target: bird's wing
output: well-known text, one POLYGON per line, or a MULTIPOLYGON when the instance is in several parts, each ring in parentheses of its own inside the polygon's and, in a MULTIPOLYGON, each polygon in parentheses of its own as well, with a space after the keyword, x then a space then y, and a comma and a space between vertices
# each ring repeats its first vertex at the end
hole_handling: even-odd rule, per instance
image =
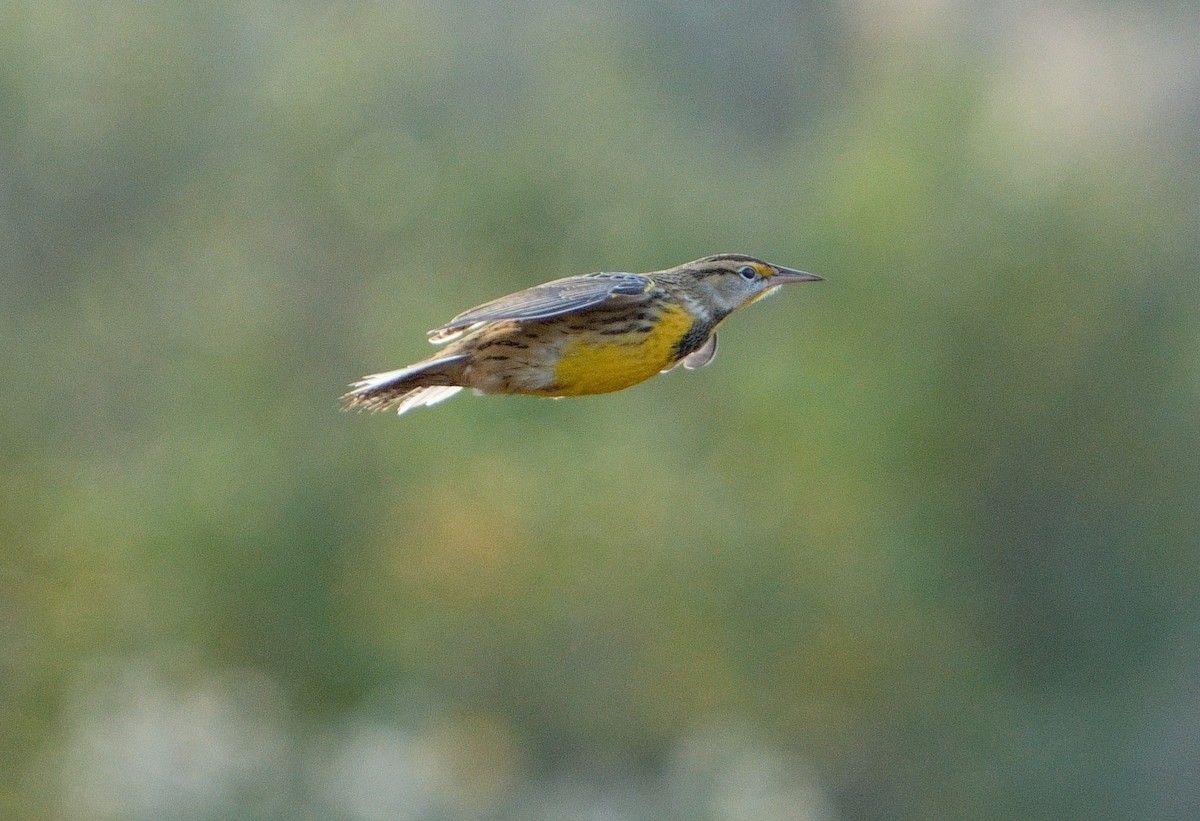
POLYGON ((564 278, 523 290, 486 303, 461 313, 449 322, 429 332, 431 342, 435 344, 451 340, 473 326, 503 320, 531 321, 550 318, 583 310, 615 298, 639 296, 655 286, 654 280, 648 276, 626 273, 598 273, 564 278))
POLYGON ((694 370, 704 367, 712 362, 716 355, 718 346, 716 333, 713 332, 702 346, 685 357, 682 362, 685 368, 689 370, 694 370))

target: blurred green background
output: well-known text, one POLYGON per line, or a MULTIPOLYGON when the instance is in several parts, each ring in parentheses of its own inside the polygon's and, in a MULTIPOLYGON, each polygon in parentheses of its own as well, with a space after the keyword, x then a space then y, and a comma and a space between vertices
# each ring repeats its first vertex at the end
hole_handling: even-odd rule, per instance
POLYGON ((1162 818, 1200 815, 1200 87, 1200 14, 1193 3, 842 0, 729 4, 670 2, 42 2, 0 5, 0 339, 5 390, 0 395, 0 817, 86 819, 693 819, 1162 818), (623 393, 565 401, 460 398, 404 417, 339 414, 336 400, 349 380, 425 356, 424 332, 475 303, 548 279, 595 270, 646 271, 729 250, 820 273, 829 281, 788 291, 729 322, 714 367, 662 377, 623 393))

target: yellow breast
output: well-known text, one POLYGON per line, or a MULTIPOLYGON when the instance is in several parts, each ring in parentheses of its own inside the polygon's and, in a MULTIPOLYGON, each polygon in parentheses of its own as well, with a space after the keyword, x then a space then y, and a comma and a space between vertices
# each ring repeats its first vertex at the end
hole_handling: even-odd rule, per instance
POLYGON ((554 383, 545 391, 548 396, 568 396, 598 394, 621 390, 646 380, 673 364, 676 346, 693 324, 693 318, 689 312, 678 306, 669 305, 663 308, 650 331, 642 333, 634 332, 618 335, 605 335, 592 330, 576 332, 564 346, 562 357, 556 365, 554 383))

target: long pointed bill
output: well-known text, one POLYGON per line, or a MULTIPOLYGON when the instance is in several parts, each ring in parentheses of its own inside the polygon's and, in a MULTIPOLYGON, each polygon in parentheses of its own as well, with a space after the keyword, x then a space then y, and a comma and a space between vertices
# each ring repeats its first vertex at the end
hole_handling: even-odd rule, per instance
POLYGON ((767 279, 772 285, 796 282, 806 282, 823 281, 824 278, 817 275, 787 268, 777 267, 774 274, 767 279))

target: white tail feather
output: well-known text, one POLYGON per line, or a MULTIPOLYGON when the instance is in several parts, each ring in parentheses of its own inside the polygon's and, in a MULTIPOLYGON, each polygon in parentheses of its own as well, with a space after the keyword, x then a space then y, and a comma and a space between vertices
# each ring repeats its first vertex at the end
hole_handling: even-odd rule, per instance
POLYGON ((461 354, 421 363, 396 370, 368 375, 353 383, 350 391, 343 397, 344 407, 371 410, 382 410, 398 403, 398 412, 403 413, 412 407, 427 406, 445 400, 459 391, 462 387, 451 385, 428 385, 429 381, 442 381, 436 378, 420 378, 423 373, 468 359, 470 355, 461 354))
POLYGON ((463 389, 459 386, 433 386, 416 389, 406 395, 397 408, 397 415, 402 414, 415 407, 430 406, 448 399, 463 389))

